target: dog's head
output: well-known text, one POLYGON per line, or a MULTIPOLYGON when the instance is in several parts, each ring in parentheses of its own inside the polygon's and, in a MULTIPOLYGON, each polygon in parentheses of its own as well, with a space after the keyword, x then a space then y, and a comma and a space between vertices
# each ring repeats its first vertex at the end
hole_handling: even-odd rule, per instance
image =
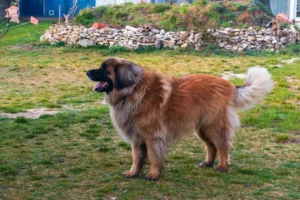
POLYGON ((88 71, 87 74, 90 80, 98 82, 94 87, 94 91, 99 92, 104 92, 109 93, 115 89, 119 91, 127 88, 135 86, 142 78, 143 74, 143 69, 137 65, 124 59, 116 58, 110 58, 105 60, 98 69, 93 69, 88 71))

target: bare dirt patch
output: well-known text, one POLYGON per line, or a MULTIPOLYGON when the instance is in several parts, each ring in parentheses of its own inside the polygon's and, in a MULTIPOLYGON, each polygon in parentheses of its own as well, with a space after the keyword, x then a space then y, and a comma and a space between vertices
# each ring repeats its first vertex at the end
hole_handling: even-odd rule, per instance
POLYGON ((16 50, 33 50, 34 48, 35 47, 31 44, 24 44, 22 45, 17 45, 11 48, 11 49, 16 50))
POLYGON ((286 76, 286 79, 290 86, 290 90, 294 91, 299 92, 300 82, 300 80, 299 80, 292 76, 286 76))
POLYGON ((226 71, 222 73, 221 76, 223 79, 228 80, 236 78, 245 79, 246 77, 246 75, 244 74, 235 74, 234 72, 230 71, 226 71))
POLYGON ((283 63, 287 64, 291 64, 298 60, 300 60, 300 58, 298 57, 294 58, 293 58, 286 60, 282 60, 283 63))
POLYGON ((293 144, 300 144, 300 139, 293 139, 288 142, 288 143, 293 144))
POLYGON ((38 109, 31 109, 26 112, 12 113, 0 113, 0 116, 2 116, 10 118, 24 117, 26 118, 35 119, 40 118, 40 116, 48 114, 49 115, 54 115, 60 112, 58 111, 60 110, 47 110, 47 108, 40 108, 38 109))

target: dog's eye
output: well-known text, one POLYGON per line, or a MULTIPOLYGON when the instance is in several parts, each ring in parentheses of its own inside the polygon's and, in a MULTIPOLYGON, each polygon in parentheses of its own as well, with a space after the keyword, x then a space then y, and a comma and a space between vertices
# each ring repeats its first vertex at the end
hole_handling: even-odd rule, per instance
POLYGON ((107 69, 106 67, 105 69, 105 73, 110 74, 110 73, 107 69))
POLYGON ((104 68, 102 69, 104 73, 109 74, 110 74, 110 73, 107 68, 104 68))

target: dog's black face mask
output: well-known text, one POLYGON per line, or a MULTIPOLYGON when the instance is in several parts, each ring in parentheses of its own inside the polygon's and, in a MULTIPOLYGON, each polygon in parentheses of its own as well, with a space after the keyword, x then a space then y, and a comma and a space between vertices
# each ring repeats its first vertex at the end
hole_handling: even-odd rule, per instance
POLYGON ((104 62, 101 67, 98 69, 94 69, 90 70, 86 73, 90 80, 98 82, 99 83, 94 86, 94 91, 99 92, 104 92, 108 93, 112 91, 113 89, 113 82, 111 78, 110 77, 110 73, 107 68, 107 66, 104 62))

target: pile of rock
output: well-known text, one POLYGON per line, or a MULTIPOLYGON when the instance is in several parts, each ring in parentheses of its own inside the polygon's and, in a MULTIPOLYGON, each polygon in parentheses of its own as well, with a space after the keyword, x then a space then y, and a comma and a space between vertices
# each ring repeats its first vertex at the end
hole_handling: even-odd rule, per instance
POLYGON ((216 43, 222 48, 235 52, 240 52, 246 50, 257 50, 270 49, 274 50, 279 49, 290 43, 295 43, 299 36, 298 32, 293 28, 277 32, 274 32, 270 29, 265 29, 258 31, 251 27, 247 29, 239 29, 225 28, 217 30, 215 29, 209 29, 203 32, 186 31, 174 32, 168 32, 147 26, 141 26, 137 28, 131 26, 127 26, 122 29, 117 29, 106 27, 101 29, 87 28, 81 25, 68 26, 60 25, 52 25, 41 38, 41 41, 48 41, 53 44, 60 41, 64 42, 71 45, 80 45, 85 47, 94 45, 122 46, 131 49, 135 49, 141 47, 147 47, 152 46, 158 48, 166 47, 172 49, 190 47, 199 50, 201 46, 211 43, 216 43))
POLYGON ((291 29, 286 29, 278 31, 272 31, 272 29, 264 29, 257 31, 252 27, 247 28, 249 29, 241 29, 225 28, 218 30, 212 30, 208 29, 207 32, 211 34, 216 40, 216 43, 222 48, 235 52, 241 52, 247 50, 276 50, 280 49, 284 47, 288 44, 296 43, 300 39, 298 33, 294 27, 289 28, 291 29))
POLYGON ((45 33, 41 38, 41 41, 49 41, 53 44, 57 42, 62 41, 68 44, 73 45, 89 46, 94 45, 100 45, 117 46, 115 45, 123 46, 130 49, 135 49, 142 46, 154 46, 158 48, 167 47, 171 49, 179 47, 186 47, 190 46, 197 49, 202 45, 203 41, 201 40, 202 34, 200 33, 195 34, 192 32, 183 31, 179 32, 165 32, 163 29, 161 30, 146 26, 141 26, 137 28, 131 26, 127 26, 122 29, 115 29, 106 27, 101 29, 87 28, 83 26, 74 26, 52 25, 45 33))

